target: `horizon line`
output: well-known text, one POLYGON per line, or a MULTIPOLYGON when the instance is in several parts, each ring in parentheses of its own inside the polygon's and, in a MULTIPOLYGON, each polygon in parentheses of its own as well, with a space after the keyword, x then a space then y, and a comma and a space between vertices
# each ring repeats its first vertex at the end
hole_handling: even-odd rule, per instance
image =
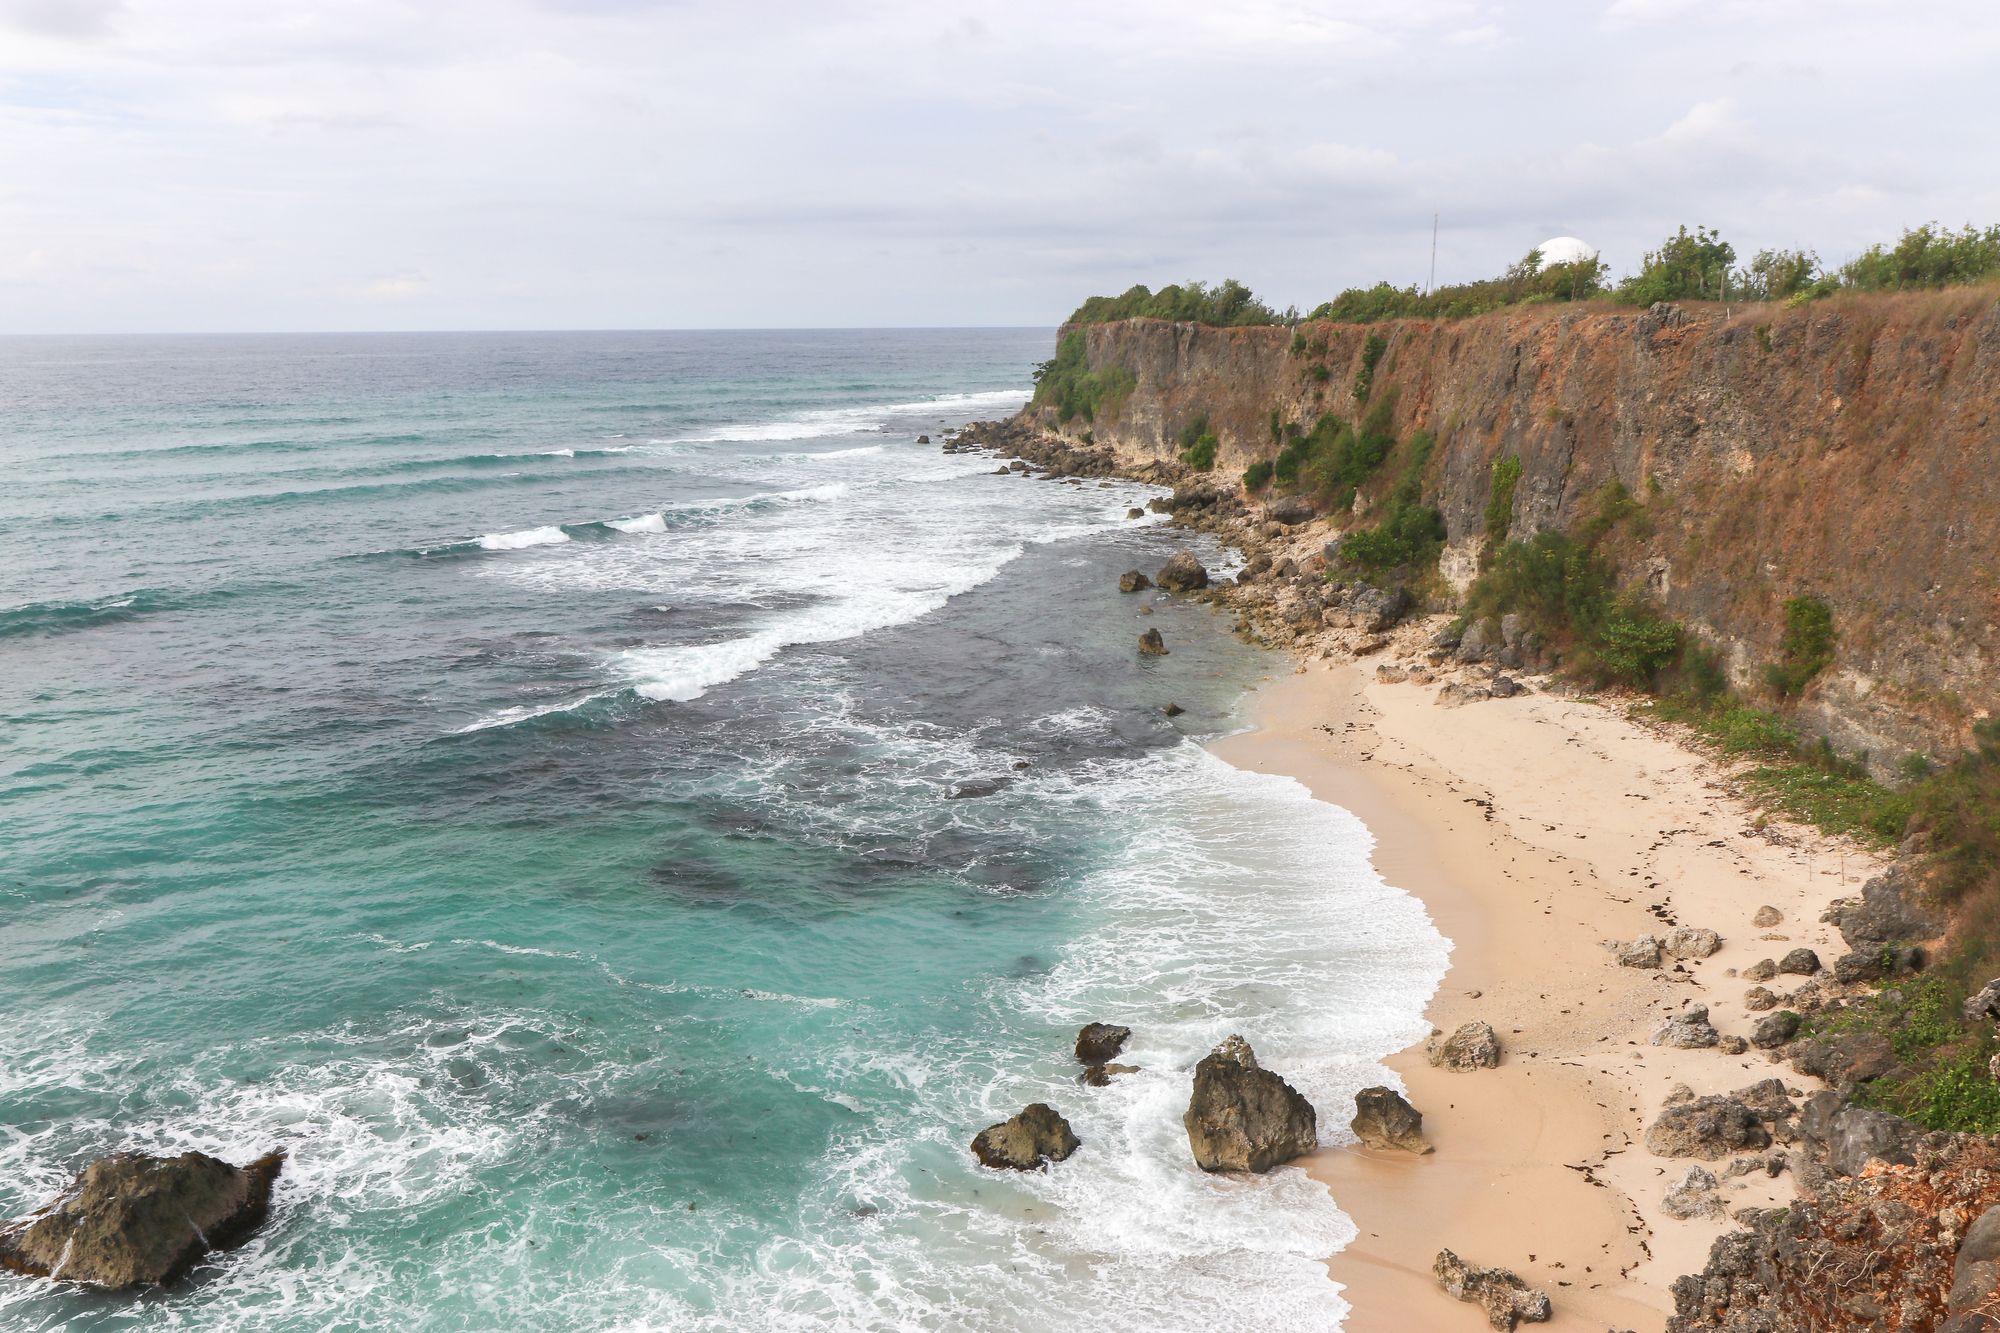
POLYGON ((390 329, 212 329, 56 331, 0 331, 1 338, 220 337, 305 336, 309 337, 466 334, 713 333, 947 332, 970 331, 1030 331, 1059 329, 1061 323, 1035 324, 741 326, 517 327, 390 329))

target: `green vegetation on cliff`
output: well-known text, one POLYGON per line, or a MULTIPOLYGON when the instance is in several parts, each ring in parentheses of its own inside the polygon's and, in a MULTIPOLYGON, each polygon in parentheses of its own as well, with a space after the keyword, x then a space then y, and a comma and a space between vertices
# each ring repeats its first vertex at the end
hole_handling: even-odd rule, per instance
POLYGON ((1373 526, 1347 532, 1340 544, 1341 560, 1376 576, 1395 572, 1411 577, 1434 568, 1446 537, 1444 520, 1438 509, 1422 502, 1423 479, 1436 443, 1429 431, 1417 431, 1404 445, 1404 464, 1396 482, 1382 505, 1382 518, 1373 526))
POLYGON ((1137 284, 1118 297, 1090 297, 1066 321, 1072 324, 1100 323, 1139 318, 1186 321, 1222 327, 1290 323, 1292 319, 1275 311, 1254 296, 1247 286, 1231 278, 1211 287, 1199 281, 1163 287, 1156 292, 1137 284))
POLYGON ((1540 251, 1531 251, 1497 278, 1444 286, 1425 292, 1414 286, 1399 288, 1384 281, 1368 288, 1350 288, 1312 311, 1307 320, 1346 323, 1374 323, 1399 318, 1459 318, 1521 304, 1583 300, 1603 292, 1606 267, 1594 257, 1567 264, 1544 265, 1540 251))
POLYGON ((1035 391, 1031 402, 1033 406, 1054 406, 1062 423, 1078 418, 1093 422, 1100 410, 1113 416, 1137 383, 1136 375, 1126 367, 1108 367, 1094 372, 1088 369, 1085 341, 1081 332, 1072 331, 1060 339, 1055 357, 1038 365, 1034 372, 1035 391))

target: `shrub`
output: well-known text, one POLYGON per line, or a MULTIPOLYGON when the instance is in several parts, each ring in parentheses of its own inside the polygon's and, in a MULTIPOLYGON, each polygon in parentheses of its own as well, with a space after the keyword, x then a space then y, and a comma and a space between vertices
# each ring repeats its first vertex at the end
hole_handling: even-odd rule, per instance
POLYGON ((1373 527, 1350 532, 1341 540, 1341 559, 1359 568, 1378 574, 1394 570, 1418 570, 1434 565, 1447 533, 1439 510, 1421 502, 1423 477, 1436 442, 1429 432, 1419 431, 1407 443, 1407 461, 1384 504, 1382 519, 1373 527))
POLYGON ((2000 273, 2000 225, 1979 229, 1969 225, 1955 233, 1931 223, 1906 231, 1894 247, 1874 246, 1839 270, 1840 284, 1855 290, 1894 290, 1906 288, 1932 288, 1976 282, 2000 273))
POLYGON ((1117 297, 1090 297, 1066 321, 1071 324, 1110 322, 1134 318, 1153 318, 1220 326, 1268 325, 1286 322, 1286 318, 1255 297, 1246 286, 1232 278, 1212 287, 1198 281, 1166 286, 1155 292, 1139 284, 1117 297))
POLYGON ((1389 343, 1381 334, 1370 332, 1364 344, 1360 365, 1352 389, 1352 395, 1357 404, 1365 404, 1371 394, 1374 372, 1389 343))
POLYGON ((1509 456, 1495 461, 1492 466, 1489 498, 1484 515, 1484 531, 1489 542, 1497 544, 1505 541, 1511 527, 1514 493, 1522 472, 1522 462, 1518 456, 1509 456))
POLYGON ((1178 437, 1181 461, 1198 471, 1209 471, 1213 466, 1219 442, 1217 436, 1209 430, 1206 415, 1195 418, 1182 428, 1178 437))
POLYGON ((1270 484, 1274 474, 1275 466, 1271 460, 1256 460, 1245 471, 1241 480, 1247 491, 1258 491, 1270 484))
POLYGON ((1122 365, 1093 372, 1088 369, 1084 335, 1074 330, 1059 340, 1056 357, 1039 364, 1034 372, 1035 392, 1032 401, 1035 406, 1053 405, 1063 423, 1079 417, 1092 422, 1100 411, 1114 415, 1137 384, 1135 373, 1122 365))
POLYGON ((1931 833, 1939 892, 1949 900, 1959 900, 1979 890, 1992 891, 2000 882, 2000 719, 1986 719, 1974 724, 1972 749, 1913 787, 1914 825, 1931 833))
MULTIPOLYGON (((1818 256, 1811 251, 1766 249, 1759 252, 1747 267, 1738 274, 1737 284, 1746 300, 1787 300, 1810 288, 1821 276, 1818 256)), ((1768 326, 1759 325, 1759 340, 1765 351, 1770 351, 1768 326)))
POLYGON ((1767 669, 1767 681, 1780 697, 1796 697, 1810 681, 1833 660, 1834 634, 1831 608, 1823 601, 1814 597, 1794 597, 1785 603, 1786 628, 1780 648, 1780 661, 1767 669))
POLYGON ((1724 280, 1735 260, 1735 249, 1714 230, 1698 226, 1691 234, 1684 225, 1658 248, 1645 256, 1639 272, 1620 283, 1615 293, 1618 299, 1631 304, 1648 305, 1658 302, 1721 296, 1724 280))
POLYGON ((1603 292, 1606 266, 1594 257, 1566 264, 1544 265, 1539 250, 1531 251, 1497 278, 1440 287, 1425 293, 1414 286, 1399 288, 1383 281, 1368 288, 1350 288, 1312 311, 1308 319, 1347 323, 1374 323, 1405 317, 1459 318, 1518 304, 1584 300, 1603 292))

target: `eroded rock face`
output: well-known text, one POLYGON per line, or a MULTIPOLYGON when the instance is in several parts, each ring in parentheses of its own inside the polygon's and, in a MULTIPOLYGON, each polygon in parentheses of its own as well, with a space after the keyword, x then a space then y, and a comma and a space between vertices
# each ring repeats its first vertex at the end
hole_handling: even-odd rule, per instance
POLYGON ((1313 1150, 1317 1145, 1316 1113, 1308 1101, 1276 1074, 1260 1067, 1249 1044, 1240 1036, 1230 1036, 1197 1064, 1191 1101, 1183 1119, 1195 1160, 1203 1170, 1263 1172, 1313 1150))
POLYGON ((982 1130, 972 1142, 971 1149, 983 1166, 999 1169, 1029 1170, 1043 1168, 1050 1162, 1064 1160, 1078 1149, 1080 1142, 1065 1119, 1046 1103, 1033 1103, 1010 1119, 982 1130))
POLYGON ((1377 1150, 1400 1149, 1419 1154, 1428 1154, 1434 1150, 1423 1138, 1421 1114, 1399 1093, 1389 1088, 1379 1086, 1362 1089, 1356 1096, 1356 1112, 1350 1126, 1364 1146, 1377 1150))
POLYGON ((1771 1137, 1755 1111, 1732 1097, 1709 1095, 1665 1107, 1645 1132, 1645 1147, 1656 1156, 1714 1161, 1740 1151, 1768 1148, 1771 1137))
POLYGON ((1448 1036, 1436 1034, 1426 1043, 1426 1058, 1432 1066, 1460 1071, 1497 1067, 1501 1061, 1502 1047, 1496 1031, 1487 1022, 1475 1020, 1461 1025, 1448 1036))
POLYGON ((1553 1314, 1547 1294, 1531 1288, 1512 1271, 1469 1264, 1447 1248, 1439 1252, 1433 1264, 1433 1274, 1446 1293, 1455 1299, 1479 1305, 1486 1314, 1491 1327, 1504 1333, 1523 1322, 1546 1322, 1553 1314))
POLYGON ((267 1217, 273 1184, 282 1168, 284 1153, 272 1153, 241 1169, 207 1154, 191 1152, 170 1159, 126 1151, 94 1161, 53 1205, 0 1230, 0 1265, 21 1273, 119 1289, 173 1282, 209 1251, 229 1249, 247 1239, 267 1217))
POLYGON ((1172 592, 1185 592, 1197 590, 1207 587, 1209 583, 1209 573, 1190 552, 1181 551, 1169 558, 1155 576, 1155 582, 1162 588, 1172 592))

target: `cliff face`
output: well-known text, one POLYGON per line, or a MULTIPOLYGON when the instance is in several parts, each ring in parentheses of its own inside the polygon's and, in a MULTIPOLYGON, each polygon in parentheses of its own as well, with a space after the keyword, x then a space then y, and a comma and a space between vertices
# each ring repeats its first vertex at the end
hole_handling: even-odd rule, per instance
POLYGON ((1866 751, 1879 768, 1909 753, 1953 754, 2000 699, 1995 622, 2000 619, 2000 305, 1991 289, 1830 300, 1802 307, 1525 308, 1462 321, 1305 326, 1300 350, 1290 328, 1222 329, 1144 320, 1085 327, 1090 368, 1129 367, 1138 383, 1123 403, 1068 426, 1137 459, 1173 459, 1181 430, 1200 416, 1218 437, 1217 473, 1230 477, 1278 450, 1271 419, 1309 425, 1324 412, 1360 416, 1351 391, 1371 331, 1388 341, 1373 376, 1372 404, 1393 393, 1398 434, 1425 427, 1437 435, 1425 493, 1444 512, 1450 541, 1442 570, 1460 588, 1473 575, 1495 461, 1519 456, 1512 535, 1573 524, 1595 491, 1616 479, 1647 509, 1644 538, 1626 572, 1643 578, 1668 611, 1722 649, 1739 684, 1752 685, 1778 653, 1786 598, 1814 594, 1834 609, 1837 658, 1808 691, 1801 714, 1845 751, 1866 751))

